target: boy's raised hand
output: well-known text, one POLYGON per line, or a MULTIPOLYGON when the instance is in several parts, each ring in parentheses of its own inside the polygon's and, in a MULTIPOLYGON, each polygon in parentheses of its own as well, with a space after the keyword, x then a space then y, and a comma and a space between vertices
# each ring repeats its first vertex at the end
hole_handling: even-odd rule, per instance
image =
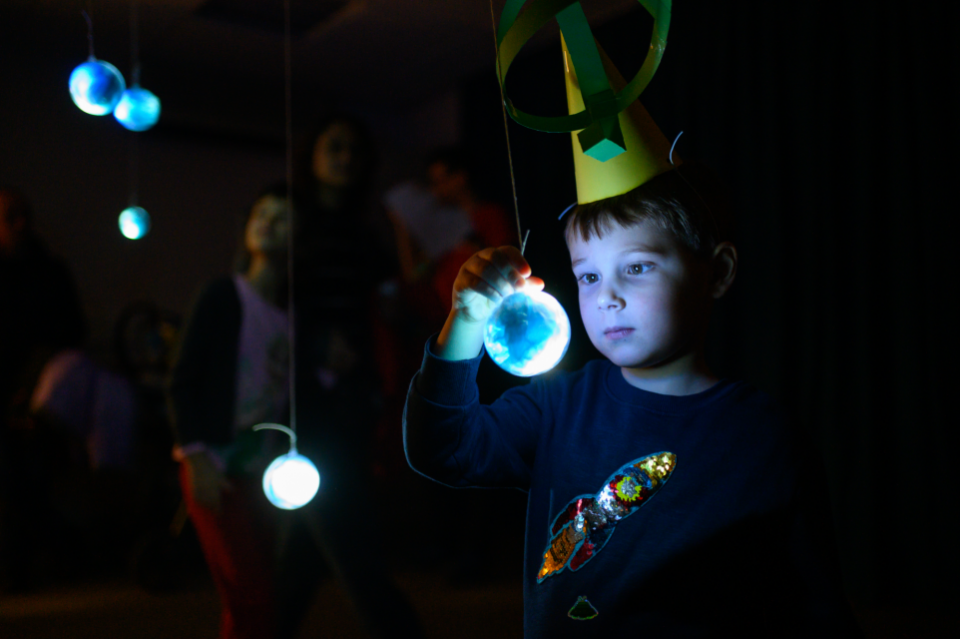
POLYGON ((487 248, 473 255, 462 267, 454 283, 452 313, 458 314, 463 320, 471 322, 485 322, 499 302, 505 297, 523 288, 532 287, 536 290, 543 289, 543 282, 539 278, 531 277, 531 269, 519 250, 510 245, 498 248, 487 248))
POLYGON ((436 354, 443 359, 457 360, 473 358, 479 353, 483 340, 484 324, 498 304, 503 298, 521 289, 541 290, 545 284, 540 278, 532 277, 530 267, 518 249, 510 245, 498 248, 487 248, 475 254, 464 263, 454 283, 451 312, 436 343, 436 354))

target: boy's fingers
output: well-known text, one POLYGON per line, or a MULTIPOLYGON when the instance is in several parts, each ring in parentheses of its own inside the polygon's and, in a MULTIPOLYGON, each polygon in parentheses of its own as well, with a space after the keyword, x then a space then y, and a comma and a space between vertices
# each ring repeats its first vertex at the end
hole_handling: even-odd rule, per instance
POLYGON ((544 289, 545 284, 542 279, 537 277, 532 276, 525 279, 523 288, 527 289, 531 289, 535 291, 540 291, 544 289))
POLYGON ((525 278, 530 276, 531 268, 518 248, 509 245, 500 247, 496 252, 507 258, 511 267, 518 271, 521 276, 525 278))
POLYGON ((466 290, 472 290, 481 295, 497 303, 503 296, 500 292, 482 277, 476 273, 470 270, 464 269, 462 276, 462 282, 458 282, 457 288, 459 293, 466 290))
MULTIPOLYGON (((495 250, 490 256, 490 262, 496 267, 499 274, 514 291, 523 285, 524 278, 530 274, 530 268, 524 260, 523 265, 525 269, 518 268, 518 264, 515 256, 500 249, 495 250)), ((515 249, 512 250, 523 260, 523 256, 515 249)))
POLYGON ((468 261, 466 271, 476 276, 491 288, 495 290, 500 297, 505 297, 513 292, 516 287, 517 275, 512 279, 503 273, 497 263, 506 264, 502 257, 498 258, 495 252, 484 255, 485 251, 476 255, 468 261))
POLYGON ((530 286, 535 290, 543 289, 542 279, 530 277, 530 267, 517 248, 510 246, 497 248, 487 248, 472 256, 463 267, 463 277, 456 287, 459 292, 471 289, 495 302, 522 288, 530 286))

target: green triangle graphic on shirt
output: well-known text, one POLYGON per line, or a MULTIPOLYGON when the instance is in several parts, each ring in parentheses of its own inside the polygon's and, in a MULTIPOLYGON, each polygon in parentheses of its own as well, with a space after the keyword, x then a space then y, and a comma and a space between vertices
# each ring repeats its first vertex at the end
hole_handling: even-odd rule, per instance
POLYGON ((597 616, 598 612, 586 598, 585 596, 580 596, 576 602, 567 613, 570 618, 578 620, 588 620, 597 616))

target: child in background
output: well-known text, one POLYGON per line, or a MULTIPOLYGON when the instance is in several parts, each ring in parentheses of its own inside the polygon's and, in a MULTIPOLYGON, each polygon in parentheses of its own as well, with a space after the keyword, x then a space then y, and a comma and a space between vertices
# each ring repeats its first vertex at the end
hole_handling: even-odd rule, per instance
POLYGON ((285 187, 268 189, 255 201, 245 226, 243 241, 247 257, 239 273, 212 281, 201 293, 184 328, 179 353, 171 374, 169 393, 176 438, 175 456, 181 463, 181 484, 189 513, 222 601, 221 639, 275 637, 277 624, 274 584, 277 511, 267 501, 261 488, 262 474, 276 452, 269 447, 270 437, 250 430, 258 423, 285 421, 288 399, 287 245, 290 231, 285 187))
MULTIPOLYGON (((382 201, 393 224, 401 275, 397 313, 393 315, 388 338, 378 345, 379 359, 392 363, 383 427, 379 431, 383 458, 392 462, 385 468, 399 478, 410 475, 396 430, 401 420, 409 373, 421 362, 423 341, 443 322, 450 310, 450 290, 464 261, 480 249, 517 242, 517 228, 501 206, 482 197, 477 158, 462 147, 443 147, 427 155, 421 181, 402 183, 387 191, 382 201)), ((498 547, 482 530, 483 512, 497 505, 498 495, 477 493, 466 496, 453 496, 412 476, 414 481, 408 490, 429 490, 421 498, 440 501, 454 531, 440 539, 414 540, 412 555, 442 564, 449 585, 464 587, 490 580, 496 573, 498 547)), ((478 386, 483 397, 495 397, 517 381, 488 361, 478 372, 478 386)), ((521 513, 518 504, 506 518, 518 524, 521 513)))
POLYGON ((483 248, 500 246, 517 240, 517 231, 501 206, 480 198, 475 187, 476 173, 472 156, 458 146, 437 149, 427 158, 425 175, 426 189, 414 183, 402 183, 386 193, 384 203, 393 223, 402 275, 406 285, 427 285, 418 295, 416 312, 428 318, 444 317, 449 310, 449 292, 461 265, 470 255, 483 248))
MULTIPOLYGON (((255 201, 244 231, 245 257, 236 276, 215 280, 201 293, 184 330, 179 355, 171 375, 170 392, 184 499, 221 598, 221 639, 295 637, 323 576, 335 574, 372 637, 419 637, 417 618, 385 568, 375 527, 356 530, 357 521, 370 521, 364 510, 369 493, 364 482, 348 480, 368 472, 360 463, 350 440, 359 434, 341 432, 352 425, 326 404, 325 411, 317 409, 322 373, 316 370, 317 360, 310 358, 313 313, 298 311, 298 357, 300 393, 298 448, 320 467, 323 484, 317 496, 301 509, 282 513, 268 502, 262 490, 263 470, 278 454, 288 452, 284 442, 272 446, 272 432, 252 432, 252 426, 267 422, 288 423, 290 382, 287 260, 290 230, 285 185, 268 190, 255 201)), ((302 296, 317 290, 305 287, 302 296)), ((331 274, 328 281, 342 285, 331 274)), ((350 398, 339 386, 336 391, 350 398)))

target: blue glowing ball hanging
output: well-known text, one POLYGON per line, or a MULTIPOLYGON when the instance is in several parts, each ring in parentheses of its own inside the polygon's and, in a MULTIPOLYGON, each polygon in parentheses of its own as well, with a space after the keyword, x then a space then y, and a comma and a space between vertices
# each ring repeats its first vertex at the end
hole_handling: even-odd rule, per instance
POLYGON ((134 131, 144 131, 154 126, 159 119, 161 109, 160 100, 151 92, 138 86, 134 86, 124 91, 114 110, 114 116, 126 129, 134 131))
POLYGON ((119 101, 126 85, 123 76, 114 66, 106 62, 92 58, 75 68, 71 74, 69 81, 70 94, 75 104, 84 112, 94 115, 105 115, 111 113, 119 101))
POLYGON ((318 491, 320 483, 320 475, 315 465, 307 458, 299 454, 294 449, 276 459, 267 467, 263 477, 263 489, 269 501, 276 507, 287 510, 291 510, 302 507, 312 499, 318 491))
POLYGON ((569 345, 571 332, 569 318, 555 297, 541 291, 531 292, 521 291, 506 297, 494 311, 486 325, 484 333, 484 343, 488 354, 501 368, 514 375, 526 377, 543 373, 551 369, 562 359, 569 345))
POLYGON ((132 206, 123 210, 119 217, 118 222, 121 233, 128 239, 135 240, 142 238, 150 230, 150 217, 147 211, 141 207, 137 206, 132 206))

